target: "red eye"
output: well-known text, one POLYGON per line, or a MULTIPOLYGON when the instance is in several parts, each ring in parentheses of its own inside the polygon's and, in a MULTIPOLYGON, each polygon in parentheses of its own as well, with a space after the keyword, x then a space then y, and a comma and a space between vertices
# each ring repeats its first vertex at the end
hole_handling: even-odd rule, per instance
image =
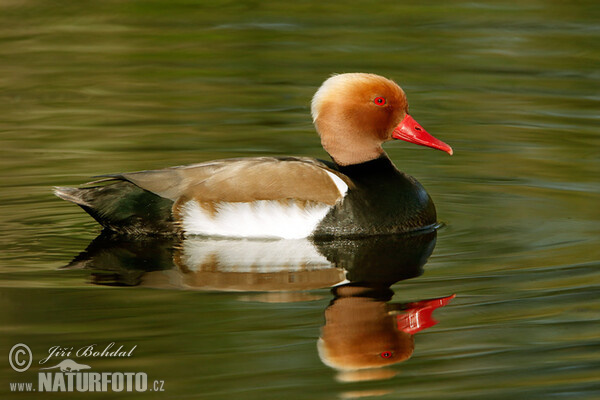
POLYGON ((386 104, 386 99, 383 97, 377 97, 374 99, 374 103, 379 106, 382 106, 386 104))
POLYGON ((393 353, 389 351, 384 351, 386 352, 383 352, 379 355, 383 358, 391 358, 393 355, 393 353))

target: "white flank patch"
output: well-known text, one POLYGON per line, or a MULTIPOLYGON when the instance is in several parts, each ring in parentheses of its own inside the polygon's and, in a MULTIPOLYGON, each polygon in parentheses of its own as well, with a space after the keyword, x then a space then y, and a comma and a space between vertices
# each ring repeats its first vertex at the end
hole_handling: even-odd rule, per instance
POLYGON ((325 170, 336 186, 342 197, 344 197, 346 194, 348 190, 348 186, 343 180, 333 173, 329 171, 325 170))
POLYGON ((200 206, 197 202, 192 200, 184 204, 181 209, 182 213, 183 229, 186 235, 198 235, 249 238, 271 238, 294 239, 306 238, 310 235, 332 207, 326 204, 309 205, 301 207, 291 200, 287 202, 268 200, 260 200, 248 203, 242 202, 223 202, 216 205, 217 212, 213 214, 200 206))
POLYGON ((286 240, 282 239, 277 240, 213 239, 189 238, 184 241, 183 254, 183 260, 186 267, 193 271, 206 263, 216 266, 220 272, 246 272, 261 273, 285 271, 318 270, 332 268, 332 264, 317 250, 313 243, 305 239, 286 240))

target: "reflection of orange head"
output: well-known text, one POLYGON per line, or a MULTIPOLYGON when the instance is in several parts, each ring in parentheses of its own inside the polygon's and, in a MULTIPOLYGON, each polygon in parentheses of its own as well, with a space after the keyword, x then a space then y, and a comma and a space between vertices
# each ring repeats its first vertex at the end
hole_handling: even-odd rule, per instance
POLYGON ((346 297, 336 299, 332 305, 325 311, 326 322, 318 343, 319 355, 325 364, 339 370, 354 370, 368 368, 375 368, 393 364, 406 360, 412 355, 414 348, 413 336, 405 332, 398 330, 395 317, 389 314, 385 302, 363 297, 346 297))

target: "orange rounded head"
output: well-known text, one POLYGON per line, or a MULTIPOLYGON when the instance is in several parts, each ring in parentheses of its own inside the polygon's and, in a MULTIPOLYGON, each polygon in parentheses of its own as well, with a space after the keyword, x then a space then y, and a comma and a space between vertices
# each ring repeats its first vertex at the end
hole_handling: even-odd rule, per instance
POLYGON ((408 113, 408 105, 405 93, 396 83, 379 75, 363 73, 346 73, 333 76, 326 80, 313 96, 311 107, 312 117, 324 148, 339 165, 357 164, 375 159, 383 154, 382 144, 394 138, 442 150, 452 155, 451 147, 427 133, 408 113))

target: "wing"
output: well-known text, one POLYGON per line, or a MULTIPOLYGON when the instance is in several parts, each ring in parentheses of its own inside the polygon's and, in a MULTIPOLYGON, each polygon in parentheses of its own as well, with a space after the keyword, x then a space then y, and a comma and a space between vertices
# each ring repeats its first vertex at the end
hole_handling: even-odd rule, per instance
MULTIPOLYGON (((345 196, 351 184, 348 178, 319 161, 311 158, 281 157, 228 159, 158 170, 136 172, 109 176, 108 181, 118 180, 116 184, 107 184, 105 189, 120 183, 130 185, 145 193, 172 204, 167 222, 175 227, 177 231, 188 234, 247 237, 301 238, 309 236, 331 208, 345 196)), ((108 224, 104 218, 103 226, 118 226, 114 221, 108 224)))
POLYGON ((349 180, 343 175, 317 160, 309 158, 291 157, 280 158, 274 157, 262 157, 219 160, 205 163, 156 170, 128 173, 112 176, 110 178, 126 180, 145 190, 179 203, 186 200, 194 200, 201 203, 250 202, 261 200, 291 200, 324 203, 332 206, 345 195, 350 184, 349 180))

